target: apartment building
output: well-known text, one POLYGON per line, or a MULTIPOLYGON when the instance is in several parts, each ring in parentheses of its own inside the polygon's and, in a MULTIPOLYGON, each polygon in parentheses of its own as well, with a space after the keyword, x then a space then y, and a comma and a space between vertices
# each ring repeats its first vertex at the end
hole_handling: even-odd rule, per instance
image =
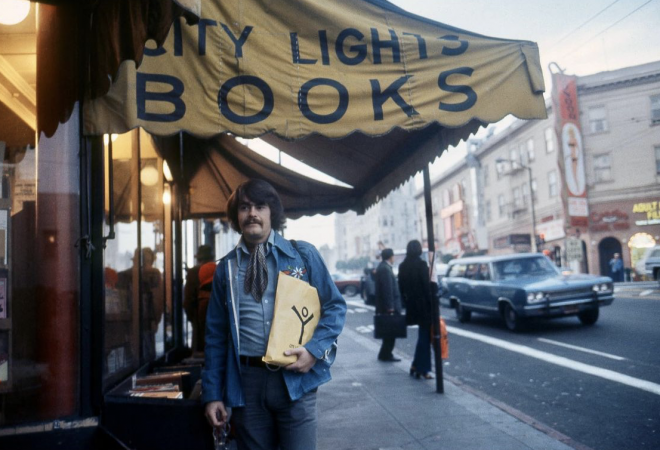
MULTIPOLYGON (((577 78, 578 123, 581 129, 581 156, 565 154, 570 146, 559 143, 555 127, 555 112, 548 101, 548 119, 540 121, 517 121, 500 134, 468 142, 468 157, 433 181, 434 224, 442 252, 457 255, 472 251, 487 251, 491 254, 543 250, 559 264, 568 265, 581 272, 608 274, 608 262, 614 252, 621 253, 626 267, 633 267, 647 247, 660 243, 660 61, 652 63, 577 78), (583 172, 585 198, 582 221, 574 221, 568 210, 567 181, 578 165, 583 172), (566 260, 568 243, 573 257, 566 260), (578 244, 579 258, 575 258, 574 244, 578 244)), ((423 195, 416 193, 418 217, 424 217, 423 195)))
POLYGON ((420 239, 419 231, 420 227, 417 220, 414 195, 415 195, 414 181, 410 180, 366 211, 364 215, 358 215, 352 212, 337 215, 335 221, 335 236, 339 260, 347 260, 362 257, 368 257, 374 261, 382 248, 404 249, 410 239, 420 239))

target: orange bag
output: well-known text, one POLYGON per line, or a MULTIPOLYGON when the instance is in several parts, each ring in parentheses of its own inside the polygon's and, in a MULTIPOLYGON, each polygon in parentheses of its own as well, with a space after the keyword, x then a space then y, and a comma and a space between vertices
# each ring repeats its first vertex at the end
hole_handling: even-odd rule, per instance
POLYGON ((443 318, 440 318, 441 341, 441 359, 448 359, 449 355, 449 349, 448 334, 445 322, 443 318))
MULTIPOLYGON (((444 359, 448 359, 449 355, 449 349, 448 334, 445 322, 441 316, 440 321, 440 336, 441 358, 444 359)), ((433 330, 431 330, 431 340, 433 343, 433 330)))

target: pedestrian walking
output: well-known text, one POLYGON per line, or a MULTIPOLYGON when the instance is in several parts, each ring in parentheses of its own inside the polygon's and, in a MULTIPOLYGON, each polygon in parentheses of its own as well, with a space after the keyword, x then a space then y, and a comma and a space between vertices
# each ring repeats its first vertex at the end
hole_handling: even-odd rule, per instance
POLYGON ((614 282, 623 282, 624 277, 623 276, 624 269, 623 262, 621 258, 619 253, 614 253, 613 258, 609 261, 610 271, 610 276, 614 282))
POLYGON ((269 183, 259 180, 250 180, 240 185, 228 200, 227 213, 235 230, 242 234, 237 246, 220 261, 213 277, 213 287, 207 315, 205 361, 202 382, 206 418, 213 427, 222 427, 228 420, 230 407, 239 450, 316 450, 317 411, 316 400, 317 387, 330 380, 330 367, 336 354, 336 340, 344 325, 346 304, 336 287, 317 249, 311 244, 299 241, 293 245, 276 231, 282 228, 285 218, 279 195, 269 183), (296 355, 297 361, 283 368, 268 365, 261 360, 266 351, 273 317, 278 275, 282 272, 306 281, 317 289, 321 307, 321 317, 310 341, 303 346, 286 351, 285 355, 296 355))
MULTIPOLYGON (((381 262, 378 267, 376 273, 376 314, 401 314, 401 300, 400 293, 396 279, 393 272, 394 254, 392 249, 387 248, 381 251, 381 262)), ((395 344, 395 338, 392 337, 382 338, 382 344, 378 356, 378 360, 386 362, 397 362, 401 360, 392 354, 395 344)))
POLYGON ((431 332, 433 312, 430 289, 429 265, 421 259, 422 251, 421 243, 417 240, 411 240, 407 246, 406 257, 399 267, 398 278, 399 287, 403 301, 406 305, 406 319, 407 325, 418 325, 418 337, 413 360, 410 370, 410 375, 419 378, 432 379, 431 366, 431 332))

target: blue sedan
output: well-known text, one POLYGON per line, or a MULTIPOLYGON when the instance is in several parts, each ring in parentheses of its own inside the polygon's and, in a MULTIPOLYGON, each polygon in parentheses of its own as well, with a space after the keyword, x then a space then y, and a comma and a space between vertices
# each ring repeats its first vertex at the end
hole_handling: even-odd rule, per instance
POLYGON ((600 307, 609 305, 614 301, 612 278, 583 274, 565 275, 545 256, 538 254, 514 254, 499 256, 486 256, 457 259, 450 261, 447 274, 442 281, 442 299, 456 309, 457 318, 462 322, 469 321, 473 312, 501 316, 509 330, 517 331, 523 328, 526 319, 577 316, 584 325, 593 325, 598 321, 600 307))

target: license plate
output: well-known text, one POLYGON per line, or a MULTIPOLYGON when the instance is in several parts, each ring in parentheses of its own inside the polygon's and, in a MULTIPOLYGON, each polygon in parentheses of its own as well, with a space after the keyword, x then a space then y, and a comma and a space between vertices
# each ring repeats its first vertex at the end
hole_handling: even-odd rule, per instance
POLYGON ((579 312, 579 307, 577 306, 568 306, 564 307, 564 313, 567 314, 573 314, 579 312))

